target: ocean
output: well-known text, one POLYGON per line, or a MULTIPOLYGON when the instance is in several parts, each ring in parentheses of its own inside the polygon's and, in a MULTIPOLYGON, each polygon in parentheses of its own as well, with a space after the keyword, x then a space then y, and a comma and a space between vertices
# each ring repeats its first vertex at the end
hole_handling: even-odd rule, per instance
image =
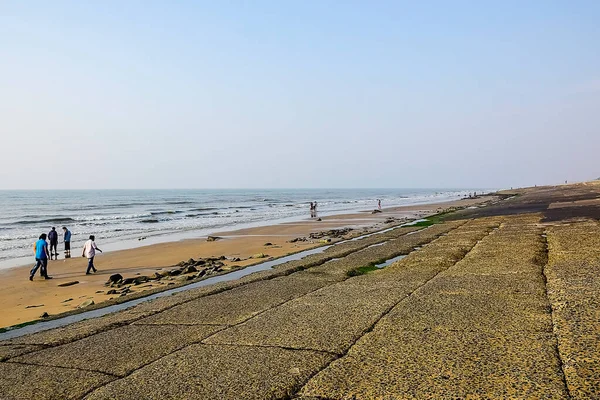
MULTIPOLYGON (((308 202, 317 201, 319 216, 374 209, 377 205, 377 199, 382 199, 382 207, 429 203, 456 199, 481 189, 314 189, 216 190, 68 190, 46 191, 0 191, 0 268, 5 268, 29 262, 33 259, 32 245, 41 233, 48 233, 52 226, 56 227, 62 244, 62 226, 67 226, 72 233, 73 255, 77 255, 80 247, 90 234, 95 234, 98 246, 105 249, 129 248, 153 243, 197 237, 218 231, 297 220, 310 217, 308 202), (149 239, 140 241, 141 237, 149 239)), ((63 248, 59 243, 61 254, 63 248)))

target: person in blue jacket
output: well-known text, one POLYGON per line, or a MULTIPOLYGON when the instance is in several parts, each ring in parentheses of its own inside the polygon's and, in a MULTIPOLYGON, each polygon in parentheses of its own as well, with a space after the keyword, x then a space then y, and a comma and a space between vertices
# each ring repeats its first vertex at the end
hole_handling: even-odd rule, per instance
POLYGON ((40 275, 46 279, 53 279, 47 275, 47 268, 49 252, 48 249, 48 245, 46 241, 47 235, 45 234, 41 234, 38 240, 35 244, 34 247, 36 263, 32 270, 30 272, 29 280, 32 281, 34 276, 38 269, 40 269, 40 275))
POLYGON ((64 232, 64 242, 65 254, 65 258, 69 258, 71 257, 70 250, 71 232, 66 228, 68 227, 64 226, 62 228, 64 232))

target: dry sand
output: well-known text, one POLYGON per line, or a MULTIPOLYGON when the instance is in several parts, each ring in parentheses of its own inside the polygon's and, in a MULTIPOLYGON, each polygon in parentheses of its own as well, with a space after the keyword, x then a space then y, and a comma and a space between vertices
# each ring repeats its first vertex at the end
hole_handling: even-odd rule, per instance
MULTIPOLYGON (((72 249, 72 258, 67 260, 49 261, 47 273, 55 279, 45 280, 36 275, 32 283, 28 279, 31 264, 0 271, 3 287, 0 293, 0 302, 2 309, 0 316, 0 327, 6 327, 38 319, 44 313, 54 315, 75 309, 85 301, 92 300, 97 304, 110 299, 115 295, 105 295, 107 289, 104 284, 111 274, 119 273, 126 277, 134 277, 138 275, 152 275, 156 271, 190 258, 218 257, 223 255, 230 258, 238 257, 245 261, 237 262, 225 261, 226 267, 234 265, 245 266, 257 262, 248 258, 254 254, 264 253, 273 258, 319 246, 318 241, 289 243, 292 238, 307 236, 309 233, 344 227, 381 229, 385 227, 384 221, 389 217, 402 218, 415 218, 441 211, 450 207, 463 207, 494 199, 493 197, 482 197, 478 199, 459 200, 451 202, 384 209, 382 213, 374 214, 367 212, 324 217, 322 221, 309 220, 240 230, 219 234, 222 240, 208 242, 204 239, 187 240, 153 245, 101 254, 96 257, 95 264, 98 270, 97 274, 85 275, 87 259, 81 257, 81 249, 72 249), (72 281, 80 282, 71 286, 61 287, 57 285, 72 281), (274 246, 264 246, 268 241, 274 246)), ((134 287, 136 292, 168 285, 164 283, 150 282, 134 287)), ((98 246, 102 249, 102 242, 98 241, 98 246)))

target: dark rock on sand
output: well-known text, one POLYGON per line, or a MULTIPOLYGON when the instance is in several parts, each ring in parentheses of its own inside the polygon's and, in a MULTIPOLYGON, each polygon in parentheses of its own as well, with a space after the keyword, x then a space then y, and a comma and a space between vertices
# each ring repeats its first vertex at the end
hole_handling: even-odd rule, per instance
POLYGON ((172 269, 174 270, 170 270, 169 273, 170 276, 176 276, 181 274, 182 270, 178 269, 172 269))
POLYGON ((127 279, 123 279, 122 284, 125 285, 133 284, 137 278, 125 278, 127 279))
POLYGON ((192 265, 191 265, 187 267, 182 271, 183 274, 187 274, 195 272, 197 272, 197 269, 192 265))
POLYGON ((133 283, 136 285, 138 285, 142 283, 148 282, 150 279, 149 277, 145 276, 140 276, 135 278, 133 283))
POLYGON ((372 215, 373 214, 381 213, 383 211, 376 209, 372 211, 372 215))
POLYGON ((79 283, 79 281, 69 281, 71 282, 67 282, 59 284, 57 285, 60 287, 65 287, 74 285, 79 283))
POLYGON ((106 293, 106 295, 112 295, 117 294, 117 291, 114 289, 110 289, 112 290, 108 290, 106 293))
POLYGON ((270 242, 268 242, 263 245, 265 246, 270 246, 274 245, 270 242))
POLYGON ((40 315, 40 318, 45 319, 43 318, 48 318, 49 316, 50 315, 46 312, 44 312, 44 313, 40 315))
POLYGON ((114 274, 110 276, 107 283, 116 283, 122 280, 123 278, 124 277, 120 274, 114 274))
POLYGON ((215 236, 208 236, 207 239, 208 242, 216 241, 222 239, 221 237, 215 236))
POLYGON ((32 305, 26 306, 26 309, 35 308, 41 307, 45 305, 43 304, 39 304, 41 305, 32 305))

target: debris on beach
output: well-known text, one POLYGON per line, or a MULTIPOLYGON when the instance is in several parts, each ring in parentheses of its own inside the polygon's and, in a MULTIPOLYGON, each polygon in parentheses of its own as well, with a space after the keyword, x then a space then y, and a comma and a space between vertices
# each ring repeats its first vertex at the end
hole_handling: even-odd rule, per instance
POLYGON ((41 317, 39 318, 44 319, 49 317, 49 314, 46 312, 45 312, 39 316, 41 317))
POLYGON ((322 243, 330 243, 332 239, 336 239, 345 237, 348 234, 354 229, 352 228, 342 228, 340 229, 333 229, 325 231, 316 232, 310 233, 308 237, 300 237, 289 240, 288 243, 306 242, 312 240, 329 239, 328 241, 324 242, 319 241, 322 243))
POLYGON ((222 239, 221 237, 215 236, 208 236, 207 238, 207 242, 217 241, 218 240, 222 239))
POLYGON ((253 259, 259 259, 268 257, 268 255, 264 253, 257 253, 250 257, 253 259))
POLYGON ((71 281, 63 283, 56 285, 59 287, 66 287, 74 285, 79 283, 79 281, 71 281))
MULTIPOLYGON (((130 287, 149 282, 155 282, 162 284, 161 280, 172 280, 176 278, 179 281, 184 281, 197 279, 224 271, 226 267, 223 262, 228 258, 224 256, 217 257, 201 258, 197 260, 191 258, 186 261, 182 261, 173 266, 161 269, 150 276, 135 274, 138 276, 132 277, 124 277, 120 274, 112 274, 104 285, 113 289, 107 291, 105 295, 113 295, 118 294, 123 296, 132 291, 130 287)), ((238 256, 231 261, 242 261, 238 256)), ((153 285, 147 285, 142 288, 151 288, 153 285)), ((167 284, 173 284, 172 281, 167 284)))
POLYGON ((43 304, 39 304, 41 305, 32 305, 26 306, 26 309, 35 308, 41 307, 45 305, 43 304))
POLYGON ((78 308, 84 308, 95 304, 94 300, 90 300, 92 299, 88 300, 87 300, 80 304, 79 304, 78 308))

